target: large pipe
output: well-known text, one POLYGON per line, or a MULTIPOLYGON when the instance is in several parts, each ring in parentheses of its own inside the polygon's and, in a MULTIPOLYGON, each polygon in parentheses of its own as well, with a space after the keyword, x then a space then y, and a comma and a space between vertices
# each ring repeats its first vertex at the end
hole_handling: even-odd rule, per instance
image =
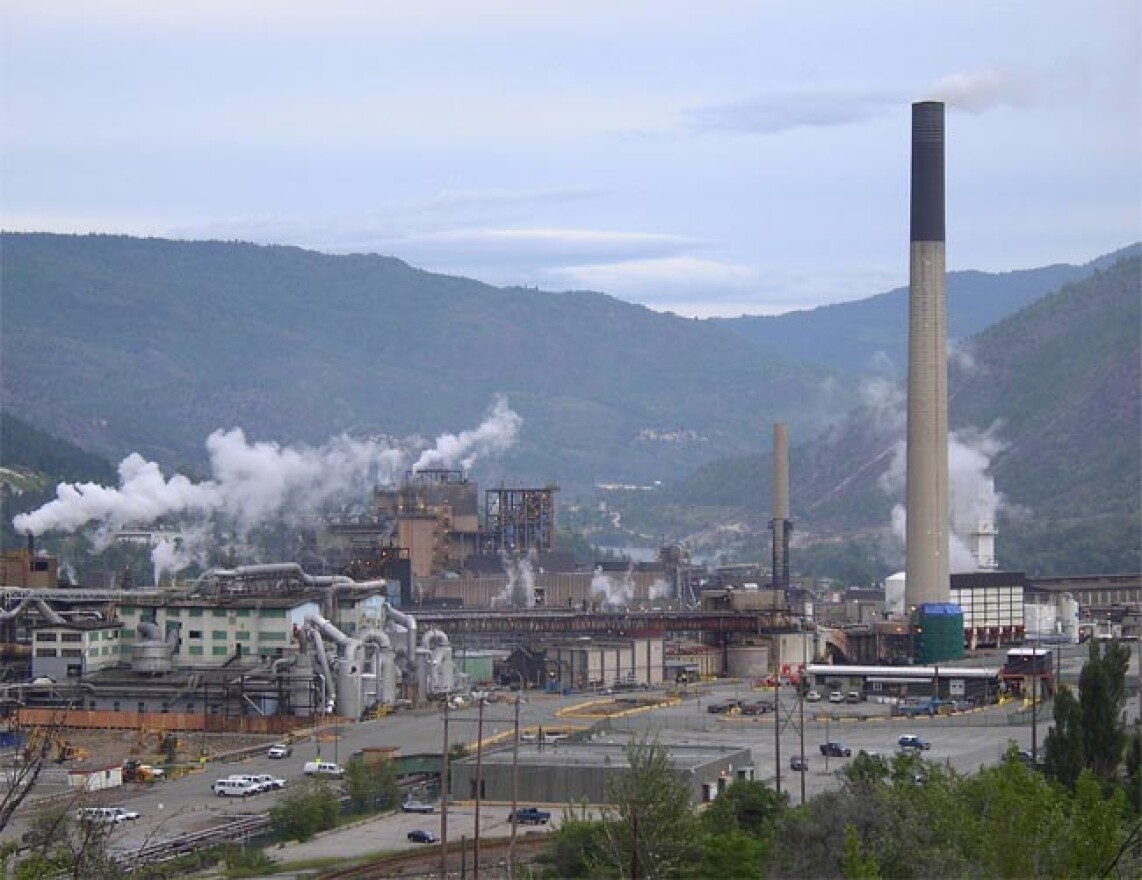
POLYGON ((406 662, 411 665, 415 660, 417 645, 417 622, 413 617, 386 603, 385 608, 386 617, 392 618, 392 620, 406 628, 406 662))
POLYGON ((912 106, 908 405, 907 414, 906 515, 906 604, 910 610, 923 603, 947 603, 950 598, 948 523, 949 519, 947 430, 947 375, 946 258, 945 253, 944 104, 937 102, 919 102, 912 106))

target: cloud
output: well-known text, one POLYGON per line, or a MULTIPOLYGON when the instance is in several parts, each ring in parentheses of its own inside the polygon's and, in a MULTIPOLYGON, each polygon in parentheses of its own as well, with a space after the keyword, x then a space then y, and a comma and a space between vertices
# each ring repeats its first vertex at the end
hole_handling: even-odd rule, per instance
POLYGON ((800 128, 851 125, 899 112, 902 97, 894 94, 862 94, 834 91, 815 91, 802 93, 769 94, 736 101, 693 108, 685 112, 687 128, 700 131, 728 131, 753 134, 775 134, 800 128))
POLYGON ((391 240, 384 243, 403 258, 426 265, 469 265, 510 261, 514 266, 531 267, 560 263, 592 264, 670 254, 699 245, 695 240, 682 236, 667 234, 564 228, 499 228, 451 230, 391 240))

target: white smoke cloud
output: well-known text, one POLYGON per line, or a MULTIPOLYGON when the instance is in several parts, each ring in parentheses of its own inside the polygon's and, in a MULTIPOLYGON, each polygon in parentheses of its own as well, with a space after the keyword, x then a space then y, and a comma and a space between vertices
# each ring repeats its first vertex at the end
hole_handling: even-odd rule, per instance
POLYGON ((165 478, 159 465, 133 452, 119 464, 119 487, 107 487, 92 483, 59 484, 55 499, 36 510, 15 517, 12 524, 20 532, 84 532, 96 547, 106 545, 115 532, 131 525, 142 526, 163 518, 177 518, 188 523, 181 546, 161 541, 151 556, 157 572, 178 570, 203 557, 209 521, 232 528, 241 536, 274 519, 294 519, 330 504, 365 499, 374 486, 392 485, 419 452, 418 466, 462 464, 469 468, 478 458, 507 450, 515 441, 522 421, 502 396, 494 401, 490 414, 478 428, 456 435, 442 435, 434 448, 422 451, 423 441, 337 437, 318 447, 281 445, 268 442, 249 442, 241 429, 214 432, 206 441, 212 477, 197 484, 181 474, 165 478))
POLYGON ((535 577, 535 551, 530 551, 526 557, 512 557, 506 554, 502 555, 502 562, 508 578, 504 588, 492 600, 492 607, 534 608, 536 604, 535 577))
POLYGON ((926 99, 946 102, 949 106, 974 114, 980 114, 1000 106, 1024 106, 1033 102, 1036 92, 1034 85, 1030 80, 1009 71, 987 69, 978 71, 955 73, 941 79, 933 87, 926 99))
POLYGON ((457 435, 445 434, 438 437, 434 447, 424 452, 412 467, 414 471, 427 468, 460 466, 468 470, 477 458, 494 455, 511 447, 516 441, 522 421, 521 417, 511 409, 505 397, 500 397, 495 400, 491 413, 479 427, 457 435))
MULTIPOLYGON (((989 473, 993 460, 1008 446, 1000 436, 1001 423, 997 422, 985 430, 969 427, 948 434, 949 490, 949 572, 976 571, 979 565, 966 540, 977 524, 984 521, 994 523, 999 511, 1010 506, 1003 495, 994 491, 994 483, 989 473)), ((902 495, 906 487, 906 443, 902 440, 896 444, 889 467, 880 477, 880 486, 889 495, 902 495)), ((903 547, 906 535, 906 509, 904 504, 896 504, 892 512, 892 531, 903 547)))
POLYGON ((593 574, 590 589, 593 596, 601 596, 603 605, 610 607, 622 607, 630 605, 634 598, 633 568, 629 566, 622 580, 617 582, 610 576, 603 573, 602 568, 597 566, 593 574))

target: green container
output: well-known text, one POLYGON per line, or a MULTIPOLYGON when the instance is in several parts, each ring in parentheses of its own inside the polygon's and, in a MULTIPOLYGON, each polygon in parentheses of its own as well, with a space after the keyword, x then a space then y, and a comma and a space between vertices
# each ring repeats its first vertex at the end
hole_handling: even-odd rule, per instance
POLYGON ((929 603, 920 605, 912 617, 914 640, 914 660, 919 665, 929 665, 950 660, 961 659, 964 655, 964 627, 962 610, 958 605, 947 603, 929 603))

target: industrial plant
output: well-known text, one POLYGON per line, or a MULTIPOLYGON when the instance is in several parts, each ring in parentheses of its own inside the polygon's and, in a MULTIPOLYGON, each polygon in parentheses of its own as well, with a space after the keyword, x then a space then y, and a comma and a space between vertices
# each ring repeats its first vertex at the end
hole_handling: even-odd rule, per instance
MULTIPOLYGON (((784 423, 773 426, 772 550, 768 564, 719 567, 693 564, 684 546, 663 545, 652 563, 600 561, 584 569, 556 546, 557 487, 480 489, 462 469, 409 470, 396 488, 376 488, 367 514, 309 523, 292 558, 274 563, 210 568, 191 579, 138 588, 128 581, 97 589, 63 582, 57 560, 38 550, 30 533, 25 547, 5 551, 0 572, 0 713, 24 726, 53 723, 76 728, 277 734, 332 720, 353 722, 403 706, 426 706, 490 683, 571 693, 670 686, 721 677, 776 683, 800 680, 832 684, 867 699, 906 700, 933 683, 939 695, 993 701, 1005 685, 998 670, 953 671, 965 652, 1037 642, 1075 642, 1105 626, 1138 635, 1139 578, 1043 579, 997 569, 994 522, 952 523, 949 516, 944 191, 944 105, 925 101, 913 106, 905 571, 888 579, 883 590, 831 590, 793 576, 789 438, 784 423), (973 573, 950 574, 948 552, 952 526, 965 530, 980 567, 973 573), (1079 610, 1092 608, 1109 609, 1084 624, 1079 610)), ((147 523, 120 534, 122 541, 147 542, 147 523)), ((691 759, 702 766, 714 759, 698 748, 691 759)))

